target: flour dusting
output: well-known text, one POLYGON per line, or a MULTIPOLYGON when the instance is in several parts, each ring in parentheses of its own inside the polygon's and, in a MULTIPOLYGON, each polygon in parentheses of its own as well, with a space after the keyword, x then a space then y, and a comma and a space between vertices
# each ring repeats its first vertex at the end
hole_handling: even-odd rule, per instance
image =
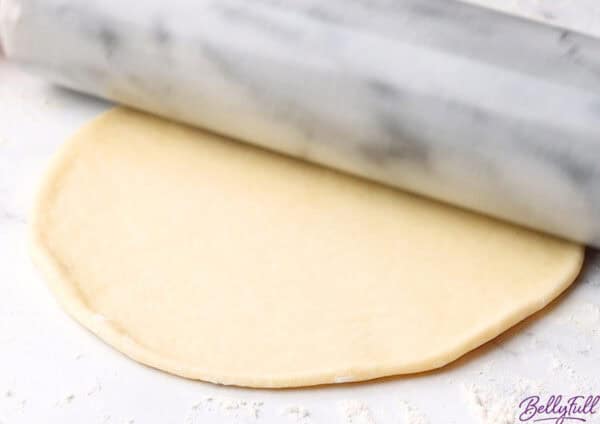
POLYGON ((375 424, 375 421, 372 416, 370 410, 365 403, 359 401, 351 400, 346 400, 338 403, 338 404, 345 418, 347 424, 375 424))
POLYGON ((403 424, 429 424, 429 421, 426 416, 422 413, 415 407, 409 403, 405 401, 400 401, 400 408, 403 415, 403 424))
POLYGON ((60 406, 65 406, 71 404, 75 399, 75 394, 71 393, 69 393, 55 403, 55 406, 62 407, 60 406))
POLYGON ((538 383, 523 378, 503 384, 484 385, 470 384, 463 385, 463 396, 469 408, 480 424, 512 424, 518 421, 517 416, 519 411, 518 406, 523 398, 532 394, 541 394, 542 389, 538 383))
POLYGON ((570 320, 579 326, 584 327, 589 327, 594 326, 594 328, 599 324, 600 320, 600 308, 598 305, 590 303, 584 303, 578 307, 570 317, 570 320))
POLYGON ((87 396, 91 396, 96 394, 100 392, 102 389, 102 387, 99 381, 99 380, 96 379, 95 383, 86 393, 87 396))
POLYGON ((306 408, 299 406, 288 406, 283 410, 282 415, 290 418, 296 423, 307 424, 311 422, 310 413, 306 408))
POLYGON ((213 413, 217 413, 223 416, 234 418, 249 418, 255 420, 259 418, 263 402, 259 401, 250 401, 227 397, 219 397, 207 396, 202 400, 193 404, 185 420, 185 424, 199 424, 206 421, 203 417, 204 412, 213 413))

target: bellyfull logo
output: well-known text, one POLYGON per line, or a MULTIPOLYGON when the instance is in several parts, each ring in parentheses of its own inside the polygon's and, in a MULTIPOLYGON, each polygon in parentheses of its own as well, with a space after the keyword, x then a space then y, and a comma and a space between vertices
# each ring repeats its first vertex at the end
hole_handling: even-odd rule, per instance
POLYGON ((534 395, 526 398, 521 401, 519 405, 520 412, 519 417, 519 422, 539 422, 555 424, 565 424, 581 422, 587 422, 597 411, 600 406, 600 395, 578 396, 566 397, 562 395, 550 395, 547 399, 543 400, 540 396, 534 395))

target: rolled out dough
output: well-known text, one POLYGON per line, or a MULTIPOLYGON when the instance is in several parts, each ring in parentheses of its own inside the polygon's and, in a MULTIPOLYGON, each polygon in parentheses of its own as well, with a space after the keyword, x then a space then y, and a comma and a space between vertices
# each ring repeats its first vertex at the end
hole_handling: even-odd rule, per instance
POLYGON ((583 247, 222 138, 129 110, 115 108, 86 126, 60 151, 43 183, 32 219, 34 258, 61 304, 74 318, 111 345, 137 361, 182 376, 219 383, 259 387, 287 387, 362 380, 439 368, 487 341, 549 303, 574 280, 582 265, 583 247))

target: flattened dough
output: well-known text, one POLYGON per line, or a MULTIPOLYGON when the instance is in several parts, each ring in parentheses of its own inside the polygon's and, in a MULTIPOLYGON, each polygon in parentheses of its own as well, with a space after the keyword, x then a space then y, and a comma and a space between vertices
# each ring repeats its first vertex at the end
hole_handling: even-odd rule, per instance
POLYGON ((111 345, 137 361, 182 376, 219 383, 259 387, 287 387, 362 380, 439 368, 492 338, 549 303, 575 279, 583 261, 583 247, 294 160, 130 110, 113 109, 82 129, 59 153, 45 179, 35 209, 32 224, 34 258, 63 307, 78 321, 111 345))

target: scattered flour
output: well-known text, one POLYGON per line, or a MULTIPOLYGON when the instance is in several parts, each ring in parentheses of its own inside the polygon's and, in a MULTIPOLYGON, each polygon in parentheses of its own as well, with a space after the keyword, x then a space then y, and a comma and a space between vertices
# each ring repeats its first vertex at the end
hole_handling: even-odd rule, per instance
POLYGON ((600 322, 600 308, 598 305, 590 303, 585 303, 578 306, 569 318, 573 322, 577 325, 583 327, 589 327, 593 326, 595 328, 600 322))
POLYGON ((552 354, 552 358, 550 366, 550 371, 554 377, 559 377, 562 381, 566 380, 569 384, 562 387, 565 393, 579 394, 596 393, 600 384, 600 381, 596 373, 589 373, 583 374, 577 373, 575 369, 559 356, 552 354))
POLYGON ((426 416, 422 413, 415 407, 409 403, 405 401, 400 401, 400 408, 403 415, 403 419, 402 424, 429 424, 429 421, 426 416))
POLYGON ((294 422, 298 423, 307 424, 311 422, 311 416, 309 411, 305 408, 298 406, 289 406, 283 410, 282 415, 292 418, 294 422))
POLYGON ((201 424, 202 420, 203 420, 200 412, 201 410, 201 403, 195 403, 191 408, 187 415, 186 416, 185 420, 185 424, 201 424))
POLYGON ((512 424, 518 421, 517 417, 519 413, 518 406, 522 399, 532 394, 539 394, 543 391, 539 384, 522 378, 505 384, 497 384, 489 386, 485 386, 473 384, 467 384, 463 385, 463 396, 471 411, 476 418, 478 424, 512 424))
POLYGON ((75 395, 72 393, 65 395, 62 399, 58 400, 55 404, 55 406, 59 407, 64 406, 71 404, 74 400, 75 399, 75 395))
POLYGON ((555 355, 553 355, 551 365, 551 370, 554 372, 561 372, 567 375, 570 379, 576 378, 576 374, 574 369, 555 355))
POLYGON ((95 394, 100 392, 102 389, 102 387, 98 379, 95 383, 86 393, 87 396, 91 396, 95 394))
POLYGON ((365 403, 359 401, 351 400, 346 400, 338 403, 340 409, 346 421, 346 424, 375 424, 375 420, 373 418, 369 409, 365 403))
POLYGON ((199 424, 205 421, 203 418, 203 412, 215 413, 232 418, 249 418, 255 420, 259 418, 263 402, 259 401, 250 401, 226 397, 219 397, 207 396, 202 400, 193 404, 185 420, 186 424, 199 424))
POLYGON ((503 397, 496 393, 481 388, 475 385, 465 385, 463 388, 463 394, 472 412, 475 416, 480 424, 513 424, 516 413, 515 405, 513 401, 503 397))
POLYGON ((21 397, 17 396, 16 392, 10 389, 6 389, 3 394, 4 398, 6 398, 9 403, 11 410, 18 412, 23 412, 27 404, 27 400, 21 397))
POLYGON ((575 326, 579 330, 585 333, 597 334, 597 329, 600 324, 600 306, 596 304, 587 302, 572 302, 562 305, 554 318, 561 324, 570 324, 575 326))

